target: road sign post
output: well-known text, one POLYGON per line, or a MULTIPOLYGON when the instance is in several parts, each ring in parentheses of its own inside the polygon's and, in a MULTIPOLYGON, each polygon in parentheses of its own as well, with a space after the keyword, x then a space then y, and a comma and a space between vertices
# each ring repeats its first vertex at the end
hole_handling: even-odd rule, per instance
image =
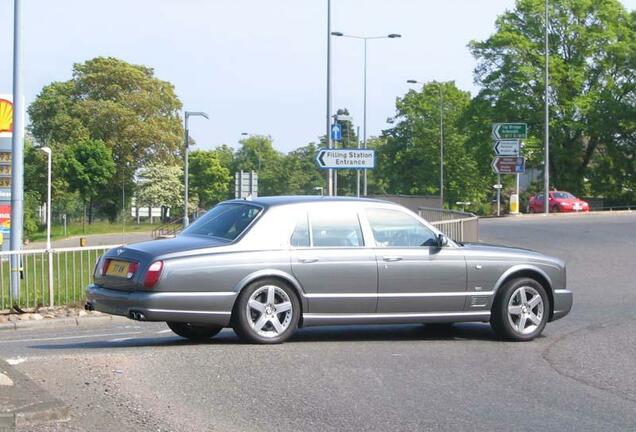
POLYGON ((342 139, 342 129, 338 122, 331 125, 331 137, 332 141, 341 141, 342 139))
POLYGON ((493 148, 495 155, 500 156, 509 156, 513 155, 516 156, 520 154, 521 142, 520 140, 496 140, 493 144, 493 148))
POLYGON ((494 172, 498 174, 510 174, 525 173, 525 158, 520 156, 498 156, 493 159, 492 166, 494 172))
POLYGON ((375 166, 375 151, 371 149, 337 149, 333 150, 323 149, 316 154, 316 161, 319 167, 323 169, 373 169, 375 166))
POLYGON ((492 131, 493 137, 496 140, 527 139, 527 124, 523 123, 497 123, 493 125, 492 131))

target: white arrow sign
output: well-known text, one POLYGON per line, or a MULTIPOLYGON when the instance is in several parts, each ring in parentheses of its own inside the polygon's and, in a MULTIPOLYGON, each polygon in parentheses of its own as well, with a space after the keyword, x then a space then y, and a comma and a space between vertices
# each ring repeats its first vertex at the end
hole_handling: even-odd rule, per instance
POLYGON ((498 140, 493 143, 493 149, 496 155, 503 156, 514 155, 518 155, 520 150, 520 140, 498 140))
POLYGON ((317 152, 316 160, 319 167, 325 169, 373 169, 375 165, 375 151, 370 149, 324 149, 317 152))

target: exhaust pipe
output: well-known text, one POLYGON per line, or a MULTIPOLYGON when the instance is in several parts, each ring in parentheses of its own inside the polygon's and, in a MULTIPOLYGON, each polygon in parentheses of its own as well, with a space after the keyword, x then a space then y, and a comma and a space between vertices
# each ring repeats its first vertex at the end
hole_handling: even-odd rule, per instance
POLYGON ((128 317, 133 320, 141 321, 145 320, 145 316, 143 313, 135 311, 130 311, 128 317))

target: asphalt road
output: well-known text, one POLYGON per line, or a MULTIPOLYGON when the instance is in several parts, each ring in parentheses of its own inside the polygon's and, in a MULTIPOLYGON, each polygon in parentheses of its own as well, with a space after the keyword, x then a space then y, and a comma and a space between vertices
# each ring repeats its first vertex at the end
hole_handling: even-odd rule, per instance
POLYGON ((564 258, 568 264, 568 284, 575 292, 575 307, 567 318, 547 325, 544 335, 531 343, 498 342, 486 324, 462 324, 445 330, 416 325, 315 328, 300 330, 291 342, 277 346, 242 345, 229 329, 209 342, 195 345, 176 337, 162 324, 119 323, 92 327, 7 331, 0 333, 0 357, 20 362, 16 367, 68 403, 74 416, 69 423, 43 426, 35 430, 118 431, 122 430, 309 431, 519 430, 566 431, 636 430, 636 215, 621 215, 490 219, 481 221, 482 240, 531 248, 564 258))

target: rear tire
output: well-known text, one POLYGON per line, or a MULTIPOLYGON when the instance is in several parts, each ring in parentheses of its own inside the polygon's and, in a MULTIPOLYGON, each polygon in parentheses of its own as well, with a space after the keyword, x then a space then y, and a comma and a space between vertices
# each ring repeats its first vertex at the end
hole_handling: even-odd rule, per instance
POLYGON ((293 289, 278 279, 267 278, 254 282, 242 290, 236 303, 233 313, 234 330, 245 342, 263 344, 275 344, 284 342, 292 335, 297 328, 301 312, 301 308, 299 300, 293 289))
POLYGON ((184 338, 195 341, 200 341, 210 339, 219 333, 223 327, 214 325, 202 325, 183 322, 166 322, 169 328, 176 334, 184 338))
POLYGON ((539 282, 530 278, 516 278, 505 283, 498 291, 491 312, 491 325, 497 336, 502 339, 514 341, 529 341, 541 334, 548 320, 550 312, 550 301, 545 289, 539 282))

